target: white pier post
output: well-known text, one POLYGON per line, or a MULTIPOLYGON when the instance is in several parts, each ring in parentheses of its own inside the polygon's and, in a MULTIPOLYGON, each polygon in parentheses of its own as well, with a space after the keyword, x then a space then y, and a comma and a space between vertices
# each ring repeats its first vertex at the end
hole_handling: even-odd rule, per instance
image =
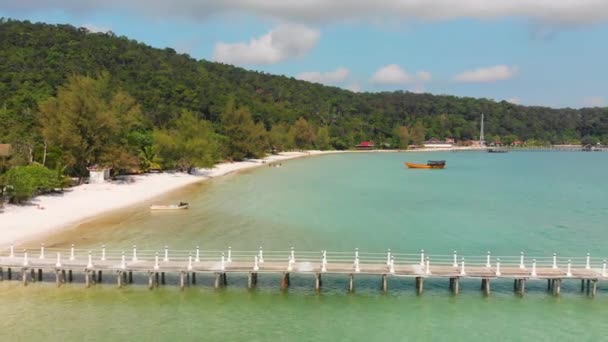
POLYGON ((106 246, 104 245, 102 245, 102 253, 101 260, 104 261, 106 260, 106 246))
POLYGON ((121 269, 126 269, 126 260, 125 256, 124 251, 122 251, 121 262, 121 269))
POLYGON ((159 268, 159 257, 158 252, 156 252, 155 257, 155 259, 154 270, 158 270, 159 268))
POLYGON ((585 268, 587 269, 590 269, 590 253, 587 253, 586 260, 586 264, 585 268))
POLYGON ((536 259, 533 259, 533 262, 531 275, 532 277, 536 277, 537 276, 536 267, 536 259))
POLYGON ((556 253, 553 253, 553 263, 552 267, 553 269, 557 269, 557 257, 556 253))
POLYGON ((497 276, 501 276, 500 265, 500 258, 497 258, 496 265, 496 270, 495 275, 497 276))
POLYGON ((293 267, 292 269, 292 263, 291 259, 292 260, 290 256, 288 259, 288 262, 287 271, 292 271, 293 267))
POLYGON ((44 243, 41 243, 40 252, 39 259, 44 259, 45 257, 44 251, 45 251, 44 243))
POLYGON ((387 260, 386 262, 387 266, 390 266, 391 260, 391 251, 392 250, 388 249, 387 254, 387 260))
POLYGON ((424 266, 424 251, 422 248, 421 252, 420 265, 420 266, 424 266))
POLYGON ((454 251, 453 258, 453 267, 456 268, 458 267, 457 256, 457 251, 454 251))
POLYGON ((73 261, 74 259, 75 261, 75 257, 74 244, 72 244, 71 247, 70 252, 70 256, 69 260, 73 261))
POLYGON ((602 277, 606 277, 607 273, 607 260, 605 259, 603 260, 602 273, 602 277))
POLYGON ((200 262, 200 250, 199 246, 196 246, 196 251, 195 262, 198 262, 196 263, 200 262))
POLYGON ((169 260, 168 246, 166 245, 165 244, 164 252, 164 256, 163 260, 164 262, 168 262, 169 260))
POLYGON ((188 264, 187 268, 188 270, 192 270, 192 257, 191 252, 188 259, 188 264))
POLYGON ((520 263, 519 268, 521 269, 525 269, 524 258, 524 252, 522 251, 520 255, 520 263))
POLYGON ((327 259, 326 250, 323 250, 322 257, 322 263, 321 272, 327 272, 327 268, 326 267, 327 263, 327 259))
POLYGON ((486 268, 491 268, 491 252, 489 251, 487 252, 486 263, 486 268))
POLYGON ((293 245, 291 248, 291 252, 290 257, 291 263, 295 263, 295 251, 293 245))
POLYGON ((355 258, 358 259, 359 257, 359 251, 357 247, 355 250, 355 258))
POLYGON ((57 260, 55 266, 58 268, 62 267, 61 260, 61 256, 60 252, 57 252, 57 260))
POLYGON ((428 257, 426 257, 426 264, 425 271, 426 275, 430 275, 431 274, 430 267, 430 258, 428 257))
POLYGON ((461 259, 461 268, 460 275, 464 276, 465 274, 466 276, 465 265, 465 260, 463 256, 461 259))
POLYGON ((394 257, 391 257, 389 268, 389 272, 392 274, 396 273, 395 272, 394 263, 394 257))
POLYGON ((228 249, 228 253, 227 262, 230 263, 232 262, 232 257, 231 248, 229 245, 228 249))
POLYGON ((10 258, 14 258, 14 246, 12 243, 10 246, 10 252, 9 256, 10 258))
POLYGON ((358 273, 360 272, 359 259, 358 255, 357 257, 356 255, 354 263, 355 268, 355 272, 358 273))
POLYGON ((137 257, 137 252, 136 245, 133 245, 133 249, 132 262, 136 262, 138 260, 137 257))
POLYGON ((88 251, 88 259, 87 268, 89 269, 93 268, 92 258, 91 251, 88 251))
POLYGON ((254 265, 253 269, 254 271, 258 271, 259 270, 258 257, 259 256, 254 256, 254 265))
POLYGON ((23 266, 27 266, 29 265, 28 256, 27 250, 24 250, 23 265, 23 266))
POLYGON ((263 252, 263 250, 261 246, 259 248, 259 263, 264 263, 263 252))
POLYGON ((221 262, 220 267, 223 272, 225 269, 225 257, 224 253, 222 253, 221 258, 221 262))
POLYGON ((567 266, 567 277, 571 277, 572 276, 571 269, 571 261, 569 258, 567 266))

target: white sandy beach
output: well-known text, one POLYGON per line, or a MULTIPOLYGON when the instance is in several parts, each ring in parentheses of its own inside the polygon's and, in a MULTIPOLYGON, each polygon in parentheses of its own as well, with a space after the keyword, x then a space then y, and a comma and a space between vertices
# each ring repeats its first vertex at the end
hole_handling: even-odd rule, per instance
POLYGON ((240 162, 218 164, 213 169, 200 169, 195 176, 184 173, 165 173, 138 175, 125 177, 128 181, 110 182, 103 184, 85 184, 68 189, 61 195, 47 195, 35 197, 28 206, 6 205, 0 216, 0 246, 6 246, 12 243, 17 244, 78 222, 115 210, 131 206, 154 198, 187 185, 247 169, 261 166, 265 163, 323 154, 336 153, 336 151, 309 151, 305 152, 286 152, 270 156, 262 160, 252 160, 240 162))

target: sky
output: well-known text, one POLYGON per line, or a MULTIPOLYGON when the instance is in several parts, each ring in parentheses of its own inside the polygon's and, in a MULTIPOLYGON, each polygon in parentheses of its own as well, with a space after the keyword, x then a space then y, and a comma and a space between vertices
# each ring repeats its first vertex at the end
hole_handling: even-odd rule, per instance
POLYGON ((248 69, 283 75, 357 91, 385 91, 400 90, 485 98, 521 104, 581 108, 608 105, 608 0, 602 0, 262 0, 121 0, 0 0, 0 17, 52 23, 67 23, 97 32, 111 31, 159 48, 169 47, 197 58, 237 65, 248 69))

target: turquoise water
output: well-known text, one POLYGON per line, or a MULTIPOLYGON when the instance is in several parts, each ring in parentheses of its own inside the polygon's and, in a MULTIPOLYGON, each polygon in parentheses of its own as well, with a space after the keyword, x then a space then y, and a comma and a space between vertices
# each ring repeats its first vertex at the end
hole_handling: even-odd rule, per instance
MULTIPOLYGON (((171 197, 192 203, 190 211, 175 213, 150 213, 144 205, 52 237, 53 245, 89 247, 127 248, 133 244, 145 249, 159 249, 167 243, 171 248, 236 249, 254 250, 261 245, 267 249, 286 250, 293 245, 299 250, 385 251, 388 247, 406 253, 416 253, 422 248, 432 254, 448 254, 455 250, 467 255, 482 255, 488 250, 501 255, 529 254, 583 256, 588 252, 600 260, 608 255, 605 245, 608 185, 603 177, 608 166, 608 153, 537 152, 498 154, 451 152, 446 153, 376 153, 331 155, 285 162, 282 168, 263 168, 198 185, 171 197), (407 170, 403 161, 425 161, 429 159, 447 159, 446 170, 407 170)), ((581 295, 577 281, 565 282, 559 299, 546 294, 544 281, 529 282, 525 298, 514 296, 510 281, 493 281, 491 297, 483 298, 477 281, 463 281, 461 295, 454 297, 448 293, 447 280, 426 281, 424 295, 416 297, 412 279, 390 279, 388 295, 378 292, 379 278, 358 277, 356 294, 347 294, 345 278, 326 276, 322 293, 314 293, 311 276, 294 277, 288 293, 278 291, 279 276, 261 276, 258 291, 247 292, 244 277, 230 277, 228 290, 213 291, 211 278, 200 277, 198 285, 181 292, 174 285, 150 292, 143 284, 118 290, 110 283, 85 290, 80 283, 56 289, 53 284, 37 283, 24 288, 14 282, 0 282, 0 313, 5 331, 18 340, 44 339, 49 340, 255 340, 442 340, 485 341, 491 338, 502 340, 601 340, 608 331, 608 323, 603 317, 608 309, 608 293, 602 287, 594 300, 581 295)))

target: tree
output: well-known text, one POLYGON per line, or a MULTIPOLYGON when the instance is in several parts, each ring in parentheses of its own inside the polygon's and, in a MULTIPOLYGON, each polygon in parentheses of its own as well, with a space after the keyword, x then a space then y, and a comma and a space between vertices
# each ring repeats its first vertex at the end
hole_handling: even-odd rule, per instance
POLYGON ((100 164, 118 169, 122 169, 137 166, 137 155, 129 145, 127 137, 130 131, 141 125, 142 119, 140 109, 135 100, 127 94, 119 90, 114 90, 106 73, 96 79, 84 76, 74 76, 70 78, 65 86, 60 87, 56 97, 49 98, 40 105, 40 121, 43 139, 51 145, 57 146, 62 150, 65 164, 71 168, 75 174, 82 177, 86 175, 88 166, 100 164))
POLYGON ((25 166, 17 166, 9 170, 4 176, 3 182, 5 186, 5 191, 8 195, 10 202, 15 203, 21 203, 29 199, 34 195, 39 192, 49 191, 64 185, 65 181, 63 176, 58 176, 57 172, 50 170, 39 164, 33 164, 25 166))
POLYGON ((410 135, 411 133, 411 141, 412 141, 414 145, 421 146, 424 144, 425 140, 425 128, 421 121, 417 121, 414 125, 411 130, 410 135))
POLYGON ((155 143, 154 147, 157 151, 165 168, 175 168, 191 173, 197 167, 210 167, 214 165, 218 157, 218 148, 216 134, 212 129, 210 123, 204 120, 200 120, 191 111, 183 111, 179 117, 171 121, 168 128, 155 130, 153 135, 155 143))
POLYGON ((396 134, 398 138, 398 145, 400 149, 407 150, 409 146, 411 140, 411 136, 410 129, 406 126, 398 126, 396 134))
POLYGON ((317 133, 315 139, 315 147, 321 150, 328 150, 330 147, 330 143, 331 141, 328 127, 324 126, 325 127, 320 127, 317 131, 317 133))
POLYGON ((283 123, 279 123, 272 126, 272 127, 268 135, 269 144, 272 151, 275 152, 281 151, 285 151, 292 147, 289 140, 288 135, 288 129, 287 125, 283 123))
POLYGON ((267 144, 266 131, 262 123, 255 124, 248 109, 244 107, 236 108, 233 98, 229 99, 225 109, 221 116, 221 122, 224 135, 228 138, 226 154, 236 160, 242 160, 246 158, 256 157, 262 157, 267 148, 267 144))
POLYGON ((315 133, 313 129, 309 124, 307 120, 302 117, 298 119, 293 127, 293 131, 294 143, 295 147, 299 149, 308 149, 312 148, 315 138, 315 133))

